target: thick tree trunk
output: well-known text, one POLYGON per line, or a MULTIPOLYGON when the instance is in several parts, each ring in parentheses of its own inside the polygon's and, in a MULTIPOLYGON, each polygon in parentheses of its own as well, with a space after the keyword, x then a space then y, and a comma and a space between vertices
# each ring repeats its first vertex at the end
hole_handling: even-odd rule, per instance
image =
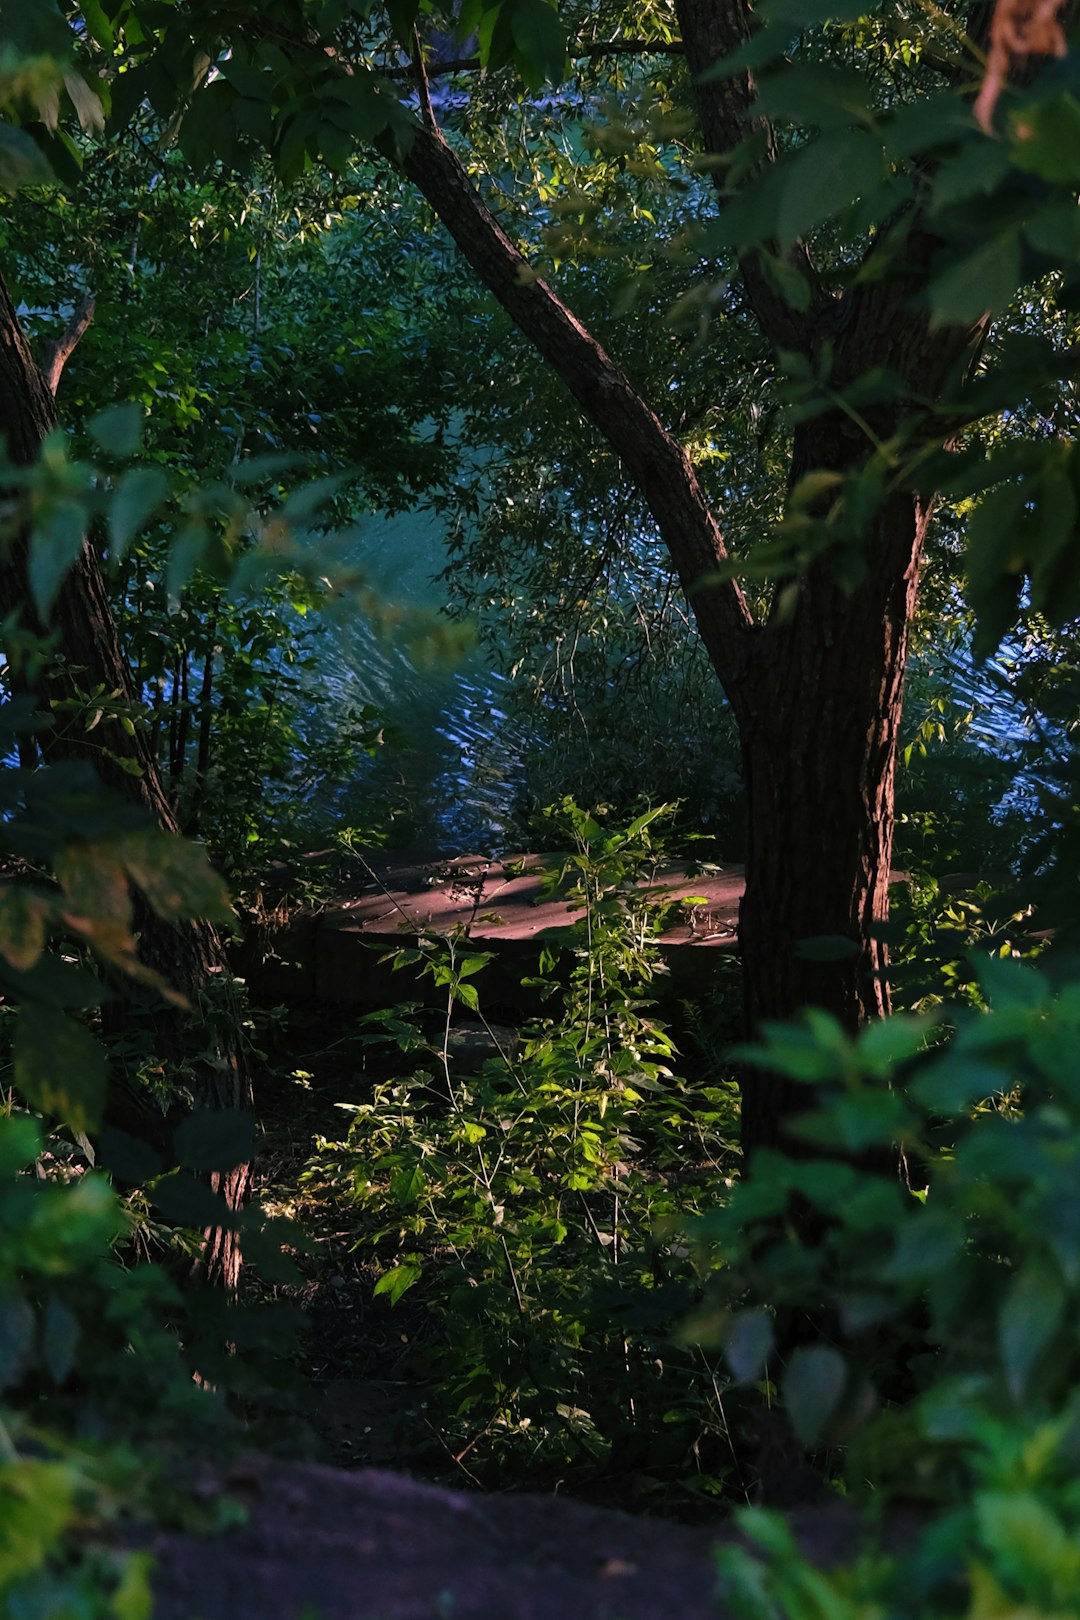
MULTIPOLYGON (((888 916, 894 821, 895 776, 909 625, 917 591, 919 559, 928 524, 928 508, 900 495, 887 504, 868 543, 890 562, 849 595, 838 586, 827 559, 805 582, 791 620, 766 627, 757 642, 754 672, 740 733, 748 812, 747 882, 740 913, 745 1019, 748 1031, 810 1005, 826 1009, 848 1030, 889 1011, 888 951, 878 931, 888 916)), ((750 1069, 743 1078, 742 1141, 744 1156, 781 1141, 783 1129, 810 1101, 807 1088, 776 1074, 750 1069)))
MULTIPOLYGON (((57 634, 65 669, 46 668, 33 682, 34 695, 43 711, 97 685, 134 703, 136 697, 119 642, 98 557, 88 540, 61 587, 48 628, 57 634)), ((178 831, 156 760, 140 726, 130 733, 117 721, 105 719, 89 734, 62 708, 52 731, 38 739, 46 758, 81 757, 90 760, 104 785, 147 811, 169 833, 178 831)), ((31 354, 7 290, 0 279, 0 433, 14 462, 25 467, 37 459, 45 436, 57 425, 53 396, 31 354)), ((140 911, 140 957, 197 1008, 207 989, 224 983, 229 976, 220 935, 207 923, 171 926, 144 907, 140 911)), ((239 1041, 218 1012, 212 1031, 215 1058, 197 1063, 194 1090, 197 1109, 251 1108, 251 1083, 239 1041)), ((0 565, 0 615, 37 634, 44 631, 32 605, 28 585, 25 537, 16 537, 0 565)), ((235 1289, 241 1260, 236 1234, 222 1227, 207 1230, 199 1270, 209 1280, 235 1289)), ((239 1212, 246 1197, 251 1167, 245 1165, 211 1179, 232 1212, 239 1212)), ((164 1009, 159 1028, 169 1056, 180 1058, 185 1042, 179 1013, 164 1009)))

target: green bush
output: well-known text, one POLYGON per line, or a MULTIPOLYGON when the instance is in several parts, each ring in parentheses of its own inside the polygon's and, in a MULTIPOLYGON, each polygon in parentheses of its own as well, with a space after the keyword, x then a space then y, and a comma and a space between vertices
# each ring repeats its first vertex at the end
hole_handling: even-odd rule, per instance
POLYGON ((654 831, 668 807, 645 813, 624 830, 606 830, 600 820, 566 800, 548 815, 564 854, 552 858, 547 885, 582 911, 581 921, 544 947, 539 985, 559 1001, 559 1016, 536 1020, 519 1046, 472 1065, 454 1060, 453 1021, 458 1009, 479 1015, 477 980, 488 959, 461 937, 399 951, 398 962, 423 969, 446 994, 444 1026, 434 1038, 423 1034, 411 1005, 367 1019, 370 1040, 395 1040, 410 1061, 365 1103, 347 1105, 351 1127, 341 1142, 322 1141, 306 1179, 311 1190, 337 1191, 351 1202, 355 1245, 376 1253, 382 1270, 375 1291, 395 1302, 409 1291, 434 1321, 420 1370, 432 1380, 428 1408, 469 1447, 469 1469, 490 1479, 512 1447, 518 1472, 556 1479, 572 1461, 583 1484, 618 1467, 650 1496, 681 1474, 681 1491, 720 1491, 730 1461, 711 1361, 676 1341, 674 1330, 693 1298, 694 1280, 675 1227, 687 1211, 702 1210, 733 1162, 734 1097, 724 1086, 693 1091, 673 1074, 674 1043, 654 1014, 650 993, 661 966, 654 944, 661 917, 634 881, 659 860, 654 831), (568 953, 569 973, 560 987, 554 979, 560 946, 568 953))
POLYGON ((864 1499, 871 1544, 884 1545, 891 1516, 912 1511, 896 1553, 880 1553, 825 1577, 798 1558, 780 1520, 754 1513, 744 1523, 752 1545, 725 1554, 723 1569, 737 1612, 754 1620, 890 1620, 894 1617, 1057 1620, 1076 1613, 1080 1574, 1080 1078, 1073 1065, 1080 1038, 1080 983, 1054 984, 1046 974, 1012 959, 990 957, 978 963, 978 984, 988 1010, 962 1009, 947 1043, 929 1017, 899 1016, 850 1039, 822 1013, 809 1013, 801 1026, 772 1026, 752 1060, 817 1088, 817 1102, 797 1123, 808 1157, 760 1156, 727 1206, 704 1220, 698 1234, 714 1266, 709 1311, 735 1377, 778 1387, 800 1445, 843 1471, 849 1492, 864 1499), (881 1173, 891 1151, 895 1173, 881 1173))

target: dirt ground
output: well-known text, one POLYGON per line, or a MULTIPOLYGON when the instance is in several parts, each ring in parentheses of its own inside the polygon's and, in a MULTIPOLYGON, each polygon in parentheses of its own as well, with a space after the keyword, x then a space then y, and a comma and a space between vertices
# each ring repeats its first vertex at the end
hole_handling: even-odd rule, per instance
MULTIPOLYGON (((141 1543, 155 1555, 155 1620, 667 1620, 724 1620, 730 1613, 718 1596, 712 1548, 732 1532, 728 1525, 693 1528, 592 1507, 560 1496, 460 1493, 376 1468, 348 1470, 251 1456, 234 1465, 224 1477, 205 1476, 203 1493, 225 1492, 245 1510, 247 1521, 212 1537, 158 1530, 141 1543)), ((853 1520, 841 1503, 797 1515, 795 1528, 801 1542, 824 1565, 853 1553, 853 1520)))

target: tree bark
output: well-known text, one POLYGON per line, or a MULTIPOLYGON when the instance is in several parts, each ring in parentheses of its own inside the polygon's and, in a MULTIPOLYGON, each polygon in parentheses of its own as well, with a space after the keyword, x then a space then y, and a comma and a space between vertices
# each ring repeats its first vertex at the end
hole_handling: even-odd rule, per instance
MULTIPOLYGON (((909 626, 916 599, 920 556, 929 521, 929 505, 899 497, 881 514, 871 541, 883 562, 858 590, 847 596, 824 565, 805 583, 791 620, 764 628, 759 642, 750 699, 739 731, 748 808, 747 881, 740 912, 745 1024, 750 1032, 810 1005, 828 1010, 849 1031, 890 1011, 887 947, 877 931, 888 917, 893 842, 895 779, 909 626), (821 960, 805 942, 825 937, 850 953, 821 960)), ((742 1077, 742 1146, 746 1159, 760 1148, 781 1145, 784 1129, 811 1100, 807 1088, 778 1074, 751 1067, 742 1077)))
MULTIPOLYGON (((48 626, 42 625, 30 599, 26 536, 16 536, 0 566, 0 616, 35 634, 55 632, 65 663, 59 671, 47 664, 32 686, 39 705, 47 714, 55 703, 79 697, 79 685, 102 687, 134 704, 137 697, 122 653, 99 559, 88 539, 62 585, 48 626)), ((148 812, 166 832, 177 833, 176 823, 156 760, 141 726, 131 734, 116 720, 106 718, 89 734, 72 724, 56 727, 38 739, 45 758, 80 757, 90 760, 104 786, 148 812)), ((0 432, 12 461, 21 466, 32 465, 57 421, 53 396, 31 353, 7 289, 0 278, 0 432)), ((207 923, 172 926, 141 907, 139 949, 141 960, 175 987, 195 1008, 207 990, 229 981, 224 950, 218 931, 207 923)), ((218 1014, 213 1030, 214 1060, 197 1062, 194 1087, 196 1109, 251 1108, 251 1080, 237 1036, 218 1014)), ((242 1258, 235 1232, 224 1226, 207 1230, 199 1270, 210 1281, 235 1289, 242 1258)), ((240 1212, 246 1197, 251 1167, 244 1165, 210 1179, 233 1213, 240 1212)), ((177 1011, 170 1009, 160 1019, 161 1036, 170 1056, 179 1058, 185 1042, 177 1011)))

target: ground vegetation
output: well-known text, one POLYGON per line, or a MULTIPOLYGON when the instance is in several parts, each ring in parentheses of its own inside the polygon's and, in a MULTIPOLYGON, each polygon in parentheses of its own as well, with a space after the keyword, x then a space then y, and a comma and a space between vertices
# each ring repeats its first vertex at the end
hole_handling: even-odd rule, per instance
POLYGON ((238 5, 40 2, 7 19, 0 65, 0 396, 4 733, 0 1044, 8 1067, 0 1126, 0 1590, 13 1614, 148 1616, 154 1581, 136 1511, 195 1539, 237 1514, 198 1483, 244 1438, 288 1456, 403 1463, 454 1484, 543 1488, 709 1522, 748 1501, 717 1604, 757 1617, 1068 1615, 1080 1584, 1076 1452, 1075 783, 1078 474, 1074 438, 1080 110, 1067 4, 838 7, 552 5, 546 0, 238 5), (533 840, 569 921, 509 967, 469 932, 390 938, 375 1004, 334 1012, 261 993, 305 919, 375 882, 392 816, 320 821, 315 786, 355 776, 400 744, 375 704, 340 705, 322 672, 323 627, 360 614, 419 662, 453 654, 467 619, 516 695, 518 828, 533 840), (366 521, 421 509, 444 526, 448 616, 412 613, 356 549, 366 521), (672 855, 700 866, 746 862, 735 957, 702 902, 656 894, 672 855), (844 1492, 863 1552, 824 1571, 779 1510, 844 1492), (314 1415, 310 1392, 328 1372, 352 1391, 406 1392, 359 1450, 314 1415), (677 922, 708 974, 687 987, 659 947, 677 922), (890 915, 897 849, 910 869, 890 915))

